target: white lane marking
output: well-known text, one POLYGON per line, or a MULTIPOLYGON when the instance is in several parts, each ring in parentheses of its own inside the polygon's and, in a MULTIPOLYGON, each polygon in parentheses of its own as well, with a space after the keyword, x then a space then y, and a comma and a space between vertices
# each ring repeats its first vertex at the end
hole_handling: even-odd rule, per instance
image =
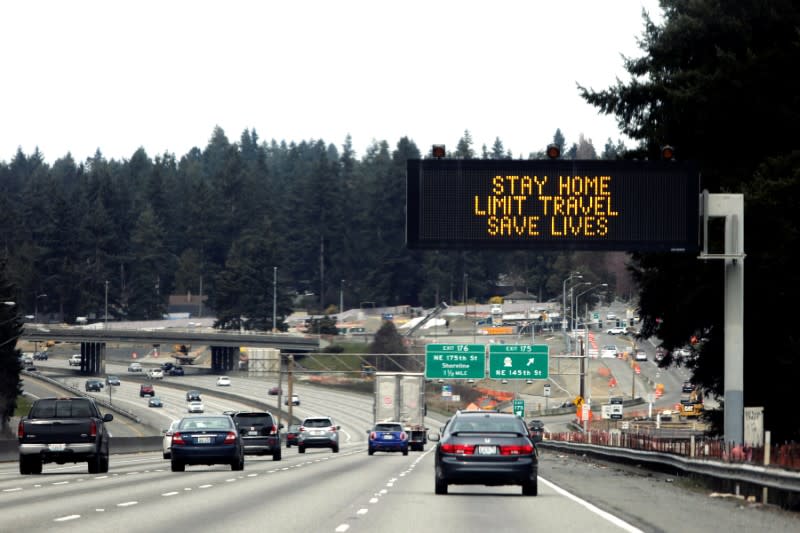
POLYGON ((3 492, 10 492, 21 491, 22 489, 21 487, 17 487, 15 488, 3 489, 3 492))
POLYGON ((213 487, 213 484, 205 484, 198 487, 201 489, 203 489, 213 487))
POLYGON ((105 512, 105 509, 101 508, 99 508, 94 510, 97 512, 105 512))
POLYGON ((171 491, 173 492, 162 493, 161 495, 165 497, 167 497, 179 494, 179 492, 177 491, 171 491))
POLYGON ((182 489, 185 491, 190 491, 193 489, 189 487, 182 489))
POLYGON ((54 522, 60 522, 72 520, 79 518, 80 518, 81 515, 69 515, 67 516, 60 517, 54 519, 54 522))
POLYGON ((69 481, 62 481, 60 482, 55 482, 51 484, 53 485, 64 485, 70 483, 69 481))
POLYGON ((228 478, 230 479, 226 479, 225 482, 227 483, 231 482, 235 482, 236 480, 236 478, 228 478))
POLYGON ((368 513, 368 509, 364 508, 362 508, 358 510, 356 514, 360 516, 368 513))
POLYGON ((95 479, 106 479, 110 476, 106 475, 104 476, 99 476, 92 478, 95 479))
POLYGON ((126 475, 132 475, 137 474, 140 472, 134 471, 130 472, 127 472, 126 475))
POLYGON ((382 495, 387 493, 388 492, 387 489, 383 489, 378 493, 382 495))
POLYGON ((125 507, 132 506, 138 504, 138 501, 131 501, 127 502, 118 503, 117 506, 118 507, 125 507))
POLYGON ((394 484, 390 482, 385 485, 388 487, 393 487, 394 485, 394 484))
POLYGON ((248 477, 256 477, 259 475, 256 473, 251 473, 246 476, 248 477))
POLYGON ((350 526, 347 524, 340 524, 335 530, 336 533, 342 533, 346 532, 349 528, 350 526))
POLYGON ((369 500, 369 503, 373 504, 378 502, 379 500, 380 499, 374 497, 369 500))
POLYGON ((624 530, 630 533, 643 533, 643 531, 615 516, 576 496, 551 482, 539 476, 539 480, 543 482, 549 487, 558 493, 574 501, 594 513, 624 530))
POLYGON ((397 478, 392 478, 388 481, 391 483, 395 483, 393 482, 397 481, 397 478))

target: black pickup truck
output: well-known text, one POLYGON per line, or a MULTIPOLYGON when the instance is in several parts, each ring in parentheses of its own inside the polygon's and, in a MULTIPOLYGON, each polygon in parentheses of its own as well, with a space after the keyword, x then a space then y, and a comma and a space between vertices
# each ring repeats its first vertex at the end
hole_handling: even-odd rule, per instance
POLYGON ((92 399, 81 397, 67 397, 65 398, 42 398, 34 402, 27 416, 20 420, 18 428, 19 451, 20 455, 19 466, 20 474, 40 474, 44 463, 54 462, 58 464, 88 462, 88 473, 106 473, 109 467, 109 434, 104 423, 114 420, 112 414, 102 415, 92 399))

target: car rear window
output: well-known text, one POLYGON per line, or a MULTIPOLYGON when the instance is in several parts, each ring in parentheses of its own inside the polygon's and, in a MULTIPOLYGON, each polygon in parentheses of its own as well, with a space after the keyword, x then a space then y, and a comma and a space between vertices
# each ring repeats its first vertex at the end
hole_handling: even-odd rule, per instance
POLYGON ((94 412, 91 403, 87 400, 77 399, 73 400, 69 399, 44 399, 36 402, 30 412, 30 418, 83 418, 93 416, 94 412))
POLYGON ((378 424, 374 427, 376 431, 392 432, 396 432, 403 431, 401 424, 378 424))
POLYGON ((267 427, 271 429, 273 422, 271 415, 264 413, 239 413, 234 416, 235 423, 240 427, 267 427))
POLYGON ((522 425, 521 421, 517 419, 509 417, 465 417, 460 419, 456 419, 453 424, 452 432, 472 431, 485 432, 503 432, 526 433, 527 431, 522 425))
POLYGON ((179 429, 185 430, 188 429, 232 429, 232 424, 229 417, 206 417, 204 418, 186 418, 182 420, 179 429))
POLYGON ((305 427, 318 428, 328 427, 333 425, 330 419, 324 418, 326 419, 306 419, 303 424, 305 427))

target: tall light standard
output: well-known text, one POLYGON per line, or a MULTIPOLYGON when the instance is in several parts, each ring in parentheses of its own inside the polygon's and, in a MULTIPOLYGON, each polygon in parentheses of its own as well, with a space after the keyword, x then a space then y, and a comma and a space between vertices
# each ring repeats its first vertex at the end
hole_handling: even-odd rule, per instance
MULTIPOLYGON (((107 329, 108 313, 108 294, 109 282, 107 279, 105 282, 105 302, 104 325, 104 329, 107 329)), ((109 388, 109 395, 110 393, 110 386, 109 388)))
POLYGON ((592 282, 582 282, 570 288, 570 311, 571 329, 576 329, 577 325, 576 317, 577 315, 575 307, 575 291, 578 287, 583 286, 592 285, 592 282))
POLYGON ((38 323, 38 300, 41 298, 46 298, 47 294, 42 293, 42 294, 35 295, 35 300, 34 319, 34 323, 38 323))
POLYGON ((573 272, 563 281, 562 286, 562 296, 563 300, 562 305, 562 329, 566 334, 567 328, 567 317, 566 292, 566 286, 568 282, 572 279, 576 277, 582 280, 582 276, 580 272, 573 272))
POLYGON ((340 285, 340 289, 339 310, 340 316, 343 312, 343 292, 345 281, 346 280, 342 279, 340 285))
MULTIPOLYGON (((603 283, 593 286, 582 292, 576 295, 575 300, 575 316, 574 318, 577 324, 578 320, 579 314, 579 309, 578 305, 580 296, 598 288, 603 287, 608 287, 608 283, 603 283)), ((585 318, 583 323, 586 324, 585 318)))
MULTIPOLYGON (((586 398, 585 394, 587 391, 591 393, 587 386, 588 363, 585 358, 587 352, 582 342, 582 353, 575 355, 580 355, 580 374, 581 378, 580 383, 580 391, 579 393, 582 398, 586 398)), ((603 283, 601 284, 595 285, 583 291, 575 296, 576 314, 577 316, 577 306, 580 296, 601 287, 607 287, 608 283, 603 283)), ((586 421, 584 421, 585 425, 586 421)))
POLYGON ((273 266, 273 299, 272 328, 272 332, 275 333, 276 331, 276 318, 277 296, 277 266, 273 266))

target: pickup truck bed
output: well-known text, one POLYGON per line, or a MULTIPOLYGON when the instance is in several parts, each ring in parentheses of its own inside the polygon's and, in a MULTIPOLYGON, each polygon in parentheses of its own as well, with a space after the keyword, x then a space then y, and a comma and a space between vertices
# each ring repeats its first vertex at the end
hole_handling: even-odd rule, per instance
POLYGON ((18 430, 20 461, 20 474, 41 474, 43 464, 53 462, 58 464, 88 462, 88 473, 104 473, 108 471, 109 459, 109 435, 104 423, 113 420, 113 414, 102 415, 91 398, 73 397, 75 398, 43 398, 34 402, 27 416, 20 420, 18 430))

